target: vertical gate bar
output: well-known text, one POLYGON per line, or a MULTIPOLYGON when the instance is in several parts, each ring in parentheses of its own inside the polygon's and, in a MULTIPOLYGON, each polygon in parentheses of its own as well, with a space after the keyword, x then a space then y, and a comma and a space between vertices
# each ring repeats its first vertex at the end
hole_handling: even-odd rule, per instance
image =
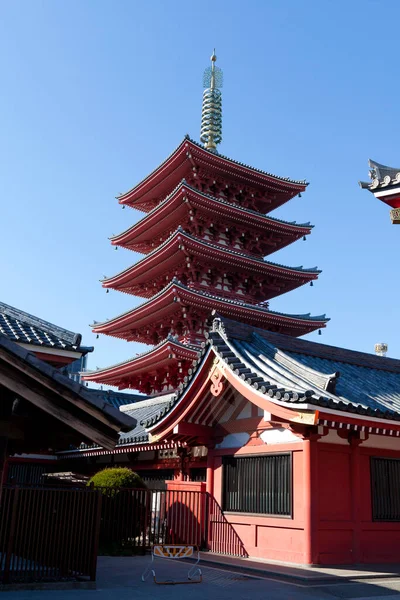
MULTIPOLYGON (((58 558, 58 569, 62 576, 65 572, 65 564, 67 547, 66 540, 66 529, 64 525, 65 519, 65 515, 67 511, 70 500, 67 489, 64 493, 57 489, 57 506, 61 507, 58 512, 57 527, 59 534, 58 546, 59 550, 57 554, 58 558)), ((57 564, 55 564, 55 569, 57 573, 57 564)))
POLYGON ((100 525, 101 519, 102 497, 101 491, 90 491, 89 493, 94 494, 97 501, 94 506, 94 509, 92 513, 92 523, 93 531, 92 542, 90 550, 91 554, 90 569, 89 575, 91 581, 96 581, 97 559, 99 544, 100 525))
POLYGON ((20 489, 19 496, 18 518, 15 529, 14 540, 14 550, 11 560, 10 571, 15 574, 16 579, 23 578, 26 574, 27 567, 29 563, 30 546, 31 538, 33 534, 32 528, 30 522, 35 507, 33 506, 34 498, 34 490, 29 489, 20 489))
POLYGON ((77 519, 76 517, 78 509, 77 502, 78 504, 78 496, 79 492, 75 490, 76 491, 71 491, 69 495, 71 499, 71 506, 65 516, 66 521, 69 521, 70 525, 67 531, 68 533, 67 539, 68 543, 67 545, 66 562, 65 569, 66 567, 66 574, 69 575, 71 571, 74 540, 75 538, 80 536, 80 532, 76 531, 76 536, 73 531, 77 529, 77 519))
POLYGON ((3 583, 10 583, 10 565, 13 548, 15 531, 17 516, 19 495, 18 494, 19 491, 17 487, 15 490, 11 490, 15 494, 11 495, 12 501, 12 507, 10 527, 5 561, 3 577, 2 579, 3 583))
MULTIPOLYGON (((146 545, 147 537, 147 528, 149 517, 150 506, 151 500, 151 490, 145 490, 145 496, 144 498, 145 502, 145 506, 143 528, 143 540, 142 553, 145 555, 147 543, 146 545)), ((150 536, 150 530, 149 533, 149 544, 151 543, 150 536)))
MULTIPOLYGON (((41 575, 40 550, 41 544, 40 539, 43 535, 43 531, 45 520, 43 517, 43 491, 40 489, 35 489, 34 492, 36 504, 32 512, 33 517, 32 521, 36 521, 38 513, 40 514, 40 527, 38 531, 32 532, 32 552, 30 562, 30 570, 32 570, 33 578, 41 575)), ((34 527, 32 522, 32 529, 34 527)))
POLYGON ((81 561, 84 566, 82 570, 84 574, 90 577, 92 556, 94 553, 98 555, 98 548, 100 543, 100 539, 102 523, 102 508, 104 496, 100 490, 86 490, 84 497, 84 503, 83 512, 84 510, 85 536, 81 552, 81 561), (92 548, 91 537, 92 529, 96 528, 97 525, 97 550, 94 543, 92 548), (90 510, 87 511, 86 504, 88 504, 90 510), (101 507, 97 506, 100 501, 101 507))

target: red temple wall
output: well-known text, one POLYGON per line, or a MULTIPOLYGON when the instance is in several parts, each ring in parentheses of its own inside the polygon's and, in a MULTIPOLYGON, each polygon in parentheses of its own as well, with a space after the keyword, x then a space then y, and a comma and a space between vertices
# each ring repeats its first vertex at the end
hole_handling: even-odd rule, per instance
MULTIPOLYGON (((234 528, 249 556, 254 557, 305 564, 343 564, 400 562, 400 523, 374 522, 372 518, 370 456, 400 458, 400 449, 376 448, 369 441, 367 446, 352 446, 345 440, 338 439, 339 443, 311 442, 313 459, 311 473, 305 463, 307 459, 303 442, 213 451, 214 473, 213 491, 216 501, 222 506, 222 456, 227 455, 261 454, 271 452, 293 451, 293 519, 224 512, 225 518, 234 528)), ((400 440, 381 439, 378 445, 398 445, 400 440)))
POLYGON ((222 506, 222 456, 231 455, 239 456, 292 451, 293 461, 293 518, 270 517, 259 515, 247 515, 239 513, 224 513, 226 520, 233 526, 250 557, 268 558, 282 561, 304 563, 305 542, 304 521, 304 487, 303 450, 301 441, 293 443, 247 447, 236 450, 214 450, 214 495, 218 503, 222 506))
MULTIPOLYGON (((319 564, 346 564, 400 562, 400 523, 392 522, 373 522, 372 517, 372 504, 370 466, 370 456, 400 458, 400 451, 366 446, 356 446, 318 443, 318 509, 317 513, 318 531, 315 552, 319 564)), ((398 444, 398 439, 383 438, 383 440, 398 444)))

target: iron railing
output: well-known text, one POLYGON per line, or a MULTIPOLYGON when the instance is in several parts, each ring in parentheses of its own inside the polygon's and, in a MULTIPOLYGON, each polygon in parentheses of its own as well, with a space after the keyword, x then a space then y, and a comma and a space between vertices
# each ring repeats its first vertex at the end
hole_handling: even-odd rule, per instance
POLYGON ((95 490, 74 490, 50 488, 18 487, 3 487, 1 494, 0 509, 0 579, 2 583, 58 580, 82 578, 87 577, 95 581, 102 498, 101 493, 95 490))
POLYGON ((191 544, 205 550, 238 556, 248 556, 243 544, 234 528, 225 517, 221 508, 214 498, 205 492, 180 490, 156 490, 120 489, 114 490, 102 489, 103 496, 100 535, 100 552, 105 554, 144 553, 155 544, 191 544))
POLYGON ((188 491, 125 489, 112 490, 104 488, 101 493, 103 494, 100 534, 100 551, 104 553, 137 552, 143 553, 153 545, 163 543, 178 543, 193 544, 199 547, 206 547, 207 542, 206 511, 206 500, 204 492, 188 491))
POLYGON ((0 500, 0 583, 43 581, 55 581, 85 578, 96 579, 97 553, 114 555, 144 553, 156 544, 191 544, 205 550, 239 556, 247 556, 243 543, 214 498, 204 492, 180 490, 118 489, 70 488, 56 486, 4 486, 0 500))

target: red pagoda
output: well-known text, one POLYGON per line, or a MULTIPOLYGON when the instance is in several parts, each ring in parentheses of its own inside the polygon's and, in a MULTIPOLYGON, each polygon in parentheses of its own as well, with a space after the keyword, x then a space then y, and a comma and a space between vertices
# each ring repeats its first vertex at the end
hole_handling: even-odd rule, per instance
POLYGON ((131 267, 102 282, 102 286, 144 298, 144 302, 135 308, 110 320, 93 325, 93 331, 154 346, 151 350, 125 362, 86 374, 83 379, 118 387, 135 389, 146 394, 159 394, 175 390, 187 375, 201 348, 213 312, 258 328, 297 337, 325 327, 327 320, 324 315, 316 317, 305 314, 288 315, 269 310, 268 300, 317 279, 320 272, 315 268, 290 267, 264 260, 266 256, 310 234, 312 225, 283 221, 269 216, 270 212, 306 190, 307 183, 279 177, 242 164, 219 154, 216 147, 221 141, 221 100, 222 72, 215 64, 215 52, 211 58, 211 66, 205 73, 201 135, 202 146, 186 136, 173 153, 147 177, 128 192, 118 197, 119 203, 141 211, 146 214, 138 223, 111 239, 112 244, 142 253, 144 257, 131 267))

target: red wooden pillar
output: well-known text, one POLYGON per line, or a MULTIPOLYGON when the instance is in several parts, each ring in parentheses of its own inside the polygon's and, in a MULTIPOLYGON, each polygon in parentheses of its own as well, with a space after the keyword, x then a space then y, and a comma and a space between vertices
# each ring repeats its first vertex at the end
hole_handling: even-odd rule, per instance
POLYGON ((353 540, 352 547, 353 563, 359 563, 361 560, 361 553, 360 549, 361 545, 361 539, 360 541, 361 531, 360 508, 362 504, 361 495, 361 476, 360 453, 360 443, 363 441, 355 437, 349 440, 351 448, 351 492, 352 510, 353 532, 353 540))
POLYGON ((318 564, 318 461, 318 451, 316 439, 311 437, 303 441, 303 489, 304 511, 304 558, 305 564, 318 564))
POLYGON ((207 458, 206 481, 206 491, 210 496, 214 496, 214 467, 215 469, 214 460, 214 455, 213 450, 209 448, 207 458))

